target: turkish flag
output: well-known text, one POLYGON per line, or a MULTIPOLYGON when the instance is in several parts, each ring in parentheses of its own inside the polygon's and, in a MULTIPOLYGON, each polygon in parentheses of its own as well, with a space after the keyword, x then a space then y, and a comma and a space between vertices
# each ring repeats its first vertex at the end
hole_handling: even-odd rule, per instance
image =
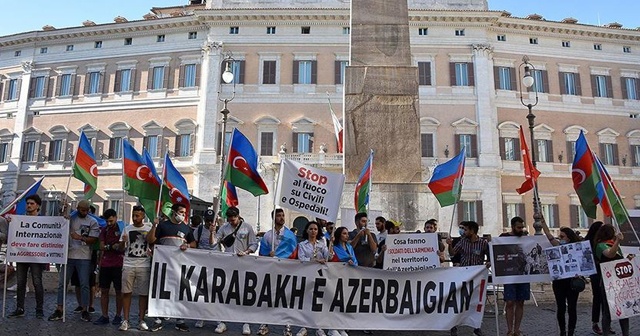
POLYGON ((526 142, 523 131, 522 126, 520 126, 519 134, 522 157, 524 168, 525 181, 522 183, 521 187, 515 190, 520 194, 525 193, 533 188, 536 181, 540 174, 536 167, 534 167, 532 163, 530 154, 526 142))

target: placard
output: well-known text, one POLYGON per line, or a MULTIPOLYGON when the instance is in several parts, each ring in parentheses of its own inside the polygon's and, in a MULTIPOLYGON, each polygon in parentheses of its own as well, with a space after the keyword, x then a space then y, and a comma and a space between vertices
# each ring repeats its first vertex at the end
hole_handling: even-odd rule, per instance
POLYGON ((545 282, 550 281, 550 275, 547 260, 544 249, 552 246, 546 236, 525 236, 521 237, 509 236, 507 237, 493 237, 490 243, 490 253, 494 284, 505 284, 539 282, 545 282))
POLYGON ((387 235, 385 244, 387 248, 384 254, 383 269, 394 271, 416 271, 439 267, 440 263, 439 257, 437 253, 438 249, 438 237, 436 233, 406 233, 402 234, 387 235))
POLYGON ((578 242, 556 246, 544 250, 547 258, 549 272, 552 280, 571 278, 577 276, 588 276, 596 273, 594 257, 589 241, 578 242))
POLYGON ((31 216, 13 215, 9 224, 7 250, 6 258, 7 262, 42 263, 49 263, 66 264, 68 247, 69 231, 69 220, 60 216, 31 216))
POLYGON ((607 301, 612 319, 621 319, 640 315, 640 260, 636 257, 630 260, 626 259, 616 260, 600 264, 602 275, 603 285, 605 289, 607 301))

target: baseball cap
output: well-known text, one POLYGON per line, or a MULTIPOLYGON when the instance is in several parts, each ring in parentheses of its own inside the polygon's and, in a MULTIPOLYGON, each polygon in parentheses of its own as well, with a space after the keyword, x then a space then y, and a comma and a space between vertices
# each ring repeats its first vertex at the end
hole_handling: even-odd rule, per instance
POLYGON ((388 220, 393 223, 395 227, 401 227, 403 225, 402 222, 394 220, 388 220))
POLYGON ((215 211, 211 209, 209 209, 205 211, 204 215, 204 219, 207 220, 215 220, 215 211))

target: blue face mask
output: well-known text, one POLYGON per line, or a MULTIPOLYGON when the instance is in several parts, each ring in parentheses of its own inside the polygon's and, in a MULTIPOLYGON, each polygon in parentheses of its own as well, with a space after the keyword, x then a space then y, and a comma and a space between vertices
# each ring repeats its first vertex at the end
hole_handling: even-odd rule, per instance
POLYGON ((461 229, 459 229, 459 234, 461 237, 465 236, 465 230, 461 229))
POLYGON ((567 241, 563 239, 560 239, 559 242, 561 245, 567 244, 567 241))

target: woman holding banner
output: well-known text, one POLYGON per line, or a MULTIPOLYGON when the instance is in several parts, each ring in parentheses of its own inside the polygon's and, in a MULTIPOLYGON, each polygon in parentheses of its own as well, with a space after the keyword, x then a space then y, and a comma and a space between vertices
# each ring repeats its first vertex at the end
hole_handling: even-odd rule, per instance
MULTIPOLYGON (((334 230, 333 244, 333 248, 329 255, 329 260, 333 262, 345 262, 353 266, 357 266, 358 264, 353 247, 348 243, 349 239, 349 231, 344 227, 339 227, 334 230)), ((348 336, 347 332, 343 330, 332 330, 328 332, 328 336, 348 336)))
MULTIPOLYGON (((596 238, 596 242, 595 257, 599 264, 614 260, 624 259, 620 246, 623 236, 622 232, 615 233, 613 226, 607 224, 602 226, 598 231, 596 238)), ((603 281, 601 281, 600 292, 601 290, 602 304, 602 335, 607 336, 611 334, 611 316, 606 293, 603 281)), ((629 336, 629 318, 625 318, 619 320, 623 336, 629 336)))
MULTIPOLYGON (((577 304, 579 292, 573 290, 571 284, 572 278, 567 278, 552 281, 552 285, 557 307, 557 318, 561 336, 574 336, 577 320, 577 304), (569 323, 568 321, 568 335, 567 332, 565 318, 565 312, 568 306, 569 323)), ((561 245, 579 242, 580 240, 576 233, 571 228, 565 227, 561 227, 559 234, 559 244, 561 245)), ((553 241, 551 245, 556 245, 553 241)))

